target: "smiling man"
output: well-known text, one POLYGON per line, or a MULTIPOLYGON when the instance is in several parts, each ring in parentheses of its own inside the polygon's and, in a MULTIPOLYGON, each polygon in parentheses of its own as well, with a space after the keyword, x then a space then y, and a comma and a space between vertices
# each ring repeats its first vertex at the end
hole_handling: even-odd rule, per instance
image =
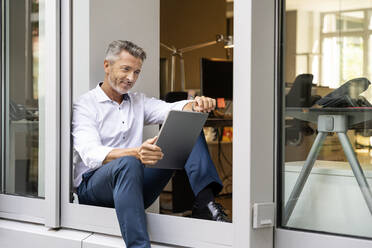
MULTIPOLYGON (((172 176, 173 170, 149 168, 144 165, 153 165, 163 157, 162 149, 154 144, 157 136, 142 142, 143 125, 161 124, 170 110, 179 110, 203 112, 209 112, 215 108, 215 100, 207 97, 197 97, 191 101, 181 101, 174 103, 169 103, 153 98, 148 98, 142 93, 130 91, 139 77, 146 54, 143 49, 131 42, 118 40, 111 43, 108 48, 104 62, 105 77, 103 82, 99 83, 96 88, 83 95, 74 103, 72 129, 74 148, 74 187, 76 188, 80 204, 84 204, 108 207, 115 207, 123 238, 128 248, 150 247, 150 241, 147 231, 145 209, 153 203, 172 176)), ((222 185, 208 151, 203 132, 193 149, 185 166, 188 177, 195 196, 195 200, 192 213, 192 217, 219 221, 229 221, 219 204, 215 203, 214 198, 222 189, 222 185)))

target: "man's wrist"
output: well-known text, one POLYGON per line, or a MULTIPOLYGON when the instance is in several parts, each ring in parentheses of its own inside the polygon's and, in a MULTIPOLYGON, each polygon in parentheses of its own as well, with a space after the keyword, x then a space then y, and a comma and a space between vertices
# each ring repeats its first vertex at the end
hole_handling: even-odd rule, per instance
POLYGON ((140 159, 140 154, 139 156, 140 147, 138 147, 134 149, 134 155, 139 161, 140 159))

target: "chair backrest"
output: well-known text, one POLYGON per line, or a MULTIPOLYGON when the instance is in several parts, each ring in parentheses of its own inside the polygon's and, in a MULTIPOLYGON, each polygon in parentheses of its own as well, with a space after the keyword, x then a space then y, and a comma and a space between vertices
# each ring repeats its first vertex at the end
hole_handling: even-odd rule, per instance
POLYGON ((165 97, 164 99, 165 101, 170 103, 179 101, 184 100, 186 100, 188 97, 188 93, 186 92, 180 91, 176 91, 174 92, 168 92, 165 97))
POLYGON ((312 88, 313 75, 311 74, 301 74, 296 77, 296 78, 289 92, 286 97, 286 106, 289 107, 308 107, 312 106, 311 90, 312 88))

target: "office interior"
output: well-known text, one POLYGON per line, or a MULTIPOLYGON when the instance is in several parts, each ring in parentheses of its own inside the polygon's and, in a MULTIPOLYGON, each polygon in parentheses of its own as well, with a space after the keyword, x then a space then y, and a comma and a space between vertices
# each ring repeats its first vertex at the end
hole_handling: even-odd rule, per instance
MULTIPOLYGON (((173 101, 187 99, 203 95, 217 99, 217 109, 211 113, 203 130, 205 134, 211 156, 224 186, 217 200, 224 208, 230 219, 232 219, 232 146, 233 131, 232 127, 233 75, 233 1, 209 1, 182 1, 160 0, 160 97, 167 101, 173 101)), ((177 171, 160 196, 160 213, 181 216, 190 216, 194 197, 184 171, 177 171)))
POLYGON ((281 103, 283 108, 282 115, 282 158, 283 166, 278 168, 281 172, 280 176, 281 186, 280 193, 284 199, 281 203, 281 225, 285 227, 319 231, 372 238, 371 226, 372 220, 371 210, 368 206, 369 193, 364 194, 362 190, 372 183, 372 135, 370 123, 372 96, 372 88, 370 84, 372 73, 371 59, 372 49, 372 1, 314 1, 288 0, 285 4, 285 29, 283 33, 285 38, 283 57, 284 67, 281 103), (341 140, 337 130, 329 129, 322 145, 315 145, 317 136, 322 132, 321 121, 317 115, 328 113, 331 119, 336 116, 348 119, 347 127, 343 131, 347 136, 354 154, 348 154, 344 146, 347 142, 341 140), (319 150, 308 178, 303 179, 299 176, 305 165, 306 160, 310 155, 312 146, 319 150), (295 183, 302 181, 306 183, 298 196, 298 201, 291 213, 289 206, 296 188, 295 183), (352 158, 356 158, 360 165, 364 174, 361 179, 366 185, 356 181, 355 172, 350 162, 352 158), (310 115, 316 113, 313 119, 298 118, 296 111, 310 115), (357 115, 361 120, 357 124, 352 124, 352 113, 359 111, 357 115), (337 102, 320 101, 330 96, 329 100, 337 102), (332 108, 342 112, 332 112, 332 108), (328 95, 334 92, 339 95, 328 95), (353 99, 349 102, 346 98, 353 99), (317 109, 313 113, 311 109, 317 109))
POLYGON ((41 179, 44 175, 44 168, 39 165, 44 155, 43 150, 44 145, 41 141, 44 136, 43 126, 44 116, 44 109, 38 107, 43 104, 43 93, 43 86, 41 76, 43 72, 43 58, 39 59, 39 51, 40 42, 39 38, 40 30, 39 25, 40 21, 38 12, 39 8, 39 1, 33 1, 26 2, 16 1, 9 1, 9 13, 7 21, 12 24, 7 31, 9 52, 7 52, 8 58, 3 75, 6 82, 4 86, 7 90, 7 96, 4 97, 4 104, 7 115, 4 116, 5 122, 5 129, 9 131, 8 135, 5 135, 4 143, 7 148, 7 154, 4 159, 7 168, 0 173, 5 173, 5 192, 11 194, 42 198, 44 197, 44 187, 41 179))

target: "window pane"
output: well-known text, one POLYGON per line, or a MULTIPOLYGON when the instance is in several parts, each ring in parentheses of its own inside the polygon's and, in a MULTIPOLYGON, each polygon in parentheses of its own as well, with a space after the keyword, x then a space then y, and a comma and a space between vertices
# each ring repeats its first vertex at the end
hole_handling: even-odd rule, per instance
POLYGON ((325 14, 323 20, 323 33, 335 32, 336 30, 336 14, 325 14))
POLYGON ((345 81, 353 78, 363 76, 363 37, 342 37, 342 54, 341 52, 342 60, 342 81, 345 82, 345 81))
POLYGON ((355 11, 351 12, 341 12, 339 16, 340 16, 339 20, 338 21, 339 26, 339 30, 344 31, 358 31, 363 30, 364 26, 364 12, 360 11, 355 11))
POLYGON ((354 37, 340 37, 324 38, 322 41, 322 86, 327 86, 331 88, 336 88, 349 79, 357 77, 363 75, 363 37, 354 37))
POLYGON ((371 80, 372 44, 369 28, 370 20, 365 17, 372 6, 372 1, 368 0, 360 2, 349 0, 330 1, 326 0, 310 4, 305 0, 288 0, 286 8, 285 67, 285 93, 282 97, 285 107, 281 114, 284 130, 281 134, 283 156, 280 164, 281 196, 281 226, 291 228, 372 238, 372 156, 372 128, 371 124, 372 116, 371 80), (319 78, 315 74, 316 70, 306 69, 306 65, 319 66, 319 78), (308 54, 318 55, 317 63, 307 58, 308 54), (291 55, 296 54, 295 61, 291 55))
POLYGON ((362 31, 364 27, 364 12, 362 11, 347 11, 343 12, 337 12, 330 14, 324 14, 323 17, 323 28, 322 32, 325 33, 329 33, 341 31, 362 31))
POLYGON ((44 108, 43 104, 43 59, 41 51, 43 50, 43 40, 44 18, 42 6, 44 1, 34 0, 27 0, 25 1, 5 1, 4 15, 6 26, 4 26, 5 33, 2 42, 5 46, 5 61, 4 65, 5 81, 5 89, 3 103, 6 107, 4 118, 5 133, 3 133, 3 138, 5 146, 3 147, 5 170, 5 193, 28 196, 44 197, 43 172, 43 165, 40 161, 43 156, 42 144, 39 142, 43 135, 40 126, 42 121, 44 108))

